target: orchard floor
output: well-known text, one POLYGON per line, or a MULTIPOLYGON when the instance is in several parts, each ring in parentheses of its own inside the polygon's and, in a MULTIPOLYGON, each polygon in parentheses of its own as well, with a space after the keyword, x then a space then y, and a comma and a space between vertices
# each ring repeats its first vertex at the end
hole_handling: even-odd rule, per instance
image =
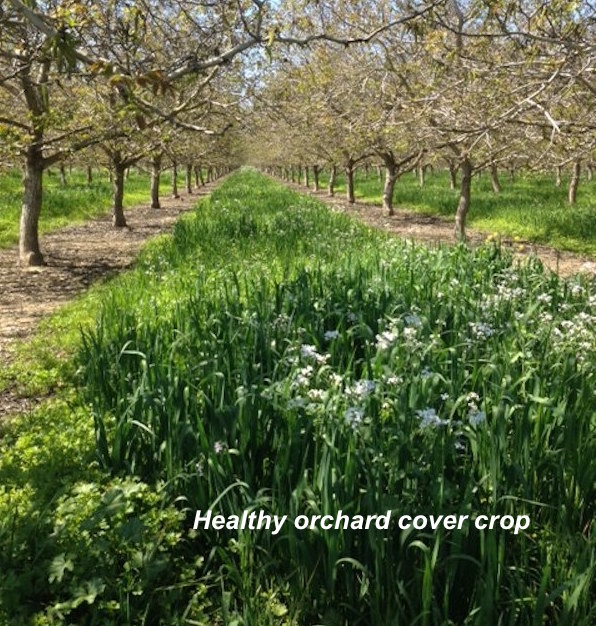
MULTIPOLYGON (((296 183, 284 183, 300 193, 307 193, 325 203, 333 209, 348 213, 370 226, 388 231, 402 238, 409 239, 431 245, 454 244, 454 223, 445 218, 417 213, 399 206, 395 206, 395 215, 389 217, 380 205, 358 202, 351 204, 340 195, 329 197, 326 190, 314 191, 296 183)), ((511 249, 515 257, 522 259, 531 254, 536 254, 547 267, 564 277, 580 272, 596 275, 596 259, 528 242, 518 241, 502 238, 501 245, 511 249)), ((490 239, 489 234, 471 229, 467 229, 468 242, 472 245, 480 245, 490 239)))
MULTIPOLYGON (((192 195, 182 193, 179 199, 167 198, 160 199, 161 209, 152 209, 145 205, 124 209, 128 226, 120 229, 112 228, 110 215, 59 230, 41 237, 40 244, 47 266, 32 268, 23 268, 18 265, 18 251, 16 247, 0 250, 0 369, 11 364, 17 345, 32 336, 39 322, 58 308, 89 288, 95 282, 109 278, 131 266, 143 244, 150 238, 168 232, 181 213, 193 209, 198 199, 208 194, 220 181, 216 181, 194 191, 192 195)), ((3 416, 29 411, 44 398, 25 398, 9 388, 0 393, 0 420, 3 416)))
MULTIPOLYGON (((180 214, 193 208, 199 198, 210 193, 219 180, 198 190, 192 195, 184 194, 178 199, 163 199, 161 210, 150 209, 146 205, 126 210, 128 228, 113 229, 110 215, 79 225, 58 230, 41 238, 41 246, 47 263, 45 267, 25 269, 17 266, 17 251, 15 247, 0 251, 0 368, 9 366, 17 346, 32 336, 40 320, 84 291, 98 280, 104 280, 131 266, 144 242, 151 237, 168 232, 180 214)), ((302 193, 309 193, 336 210, 345 212, 374 227, 386 230, 398 236, 434 245, 454 243, 453 224, 446 219, 418 214, 396 206, 396 215, 388 217, 379 206, 357 202, 352 205, 339 196, 329 198, 325 191, 315 192, 297 184, 287 183, 292 188, 302 193)), ((519 258, 536 253, 548 267, 564 276, 579 272, 596 273, 596 261, 587 257, 532 244, 503 240, 501 244, 511 247, 519 258)), ((9 388, 0 393, 0 417, 29 411, 44 399, 37 397, 24 397, 9 388)), ((480 244, 487 239, 487 234, 469 230, 469 240, 472 245, 480 244)))

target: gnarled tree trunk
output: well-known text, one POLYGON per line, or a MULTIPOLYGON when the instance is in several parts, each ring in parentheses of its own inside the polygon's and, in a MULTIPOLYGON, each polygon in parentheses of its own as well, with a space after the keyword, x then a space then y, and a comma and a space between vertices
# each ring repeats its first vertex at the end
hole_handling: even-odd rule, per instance
POLYGON ((457 165, 451 161, 449 161, 448 165, 449 169, 450 183, 450 189, 455 190, 457 186, 457 165))
POLYGON ((469 158, 465 157, 460 165, 462 174, 460 190, 460 197, 455 220, 455 237, 461 241, 466 241, 466 219, 470 204, 471 188, 471 182, 473 170, 472 164, 469 158))
POLYGON ((185 179, 186 185, 186 191, 188 194, 192 194, 192 165, 189 163, 187 163, 186 168, 186 175, 185 179))
POLYGON ((349 158, 346 163, 345 167, 346 179, 346 198, 348 202, 352 204, 355 202, 354 187, 354 163, 353 159, 349 158))
POLYGON ((556 187, 560 187, 562 183, 561 174, 561 166, 556 166, 556 187))
POLYGON ((171 172, 171 190, 172 198, 177 199, 180 197, 178 193, 177 180, 177 174, 178 174, 176 161, 173 161, 171 172))
POLYGON ((328 196, 333 197, 335 193, 335 184, 337 172, 337 166, 334 164, 332 164, 328 183, 328 196))
POLYGON ((45 264, 44 259, 39 247, 38 226, 42 203, 43 159, 41 150, 36 146, 30 146, 27 150, 23 183, 24 187, 24 193, 20 221, 19 258, 22 265, 29 266, 40 266, 45 264))
POLYGON ((577 191, 579 184, 581 168, 581 162, 579 159, 574 162, 572 173, 572 176, 569 184, 568 195, 568 200, 570 204, 575 204, 577 199, 577 191))
POLYGON ((319 183, 319 175, 320 169, 318 165, 313 165, 313 173, 314 187, 314 191, 319 191, 320 186, 319 183))
POLYGON ((151 208, 156 209, 160 209, 159 195, 159 191, 161 170, 161 165, 162 159, 161 155, 154 155, 151 162, 152 166, 151 179, 151 208))
POLYGON ((304 169, 304 177, 303 182, 304 186, 308 188, 309 186, 309 180, 310 168, 309 166, 305 166, 304 169))
POLYGON ((497 167, 495 163, 492 163, 490 167, 490 175, 491 183, 493 190, 494 194, 500 194, 501 190, 502 190, 501 185, 499 180, 497 167))
POLYGON ((60 177, 60 185, 64 187, 67 186, 67 182, 65 166, 64 163, 60 163, 59 169, 60 177))
POLYGON ((382 202, 383 210, 387 211, 390 216, 394 215, 393 200, 393 196, 396 180, 397 182, 397 170, 395 160, 392 155, 388 154, 383 155, 383 159, 385 167, 385 179, 383 191, 382 202))

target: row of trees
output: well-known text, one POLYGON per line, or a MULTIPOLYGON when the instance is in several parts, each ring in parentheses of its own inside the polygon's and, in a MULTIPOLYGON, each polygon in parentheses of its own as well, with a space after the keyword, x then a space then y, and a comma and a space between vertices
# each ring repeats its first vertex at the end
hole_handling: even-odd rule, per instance
POLYGON ((246 149, 256 165, 272 168, 288 178, 297 166, 318 185, 318 170, 323 166, 329 169, 332 195, 336 168, 343 168, 347 181, 347 199, 354 202, 353 171, 361 163, 381 164, 385 171, 383 206, 391 215, 393 190, 401 174, 416 167, 422 176, 428 165, 449 168, 453 187, 459 183, 460 199, 456 211, 456 236, 465 238, 466 216, 471 202, 471 177, 484 170, 489 171, 496 194, 500 191, 499 169, 528 169, 555 172, 559 183, 562 168, 572 170, 568 201, 574 204, 582 168, 590 178, 596 154, 596 35, 595 6, 589 2, 468 2, 452 0, 433 12, 410 22, 406 28, 379 33, 372 43, 343 50, 327 44, 300 52, 291 58, 278 58, 255 89, 255 125, 246 149))
POLYGON ((242 159, 261 165, 312 167, 315 180, 320 166, 346 169, 349 200, 353 200, 353 171, 358 164, 371 160, 385 168, 384 205, 391 212, 394 185, 405 170, 438 163, 460 174, 461 197, 457 211, 457 234, 464 237, 472 175, 487 168, 498 191, 498 168, 574 169, 569 199, 574 200, 581 167, 594 159, 596 124, 594 107, 596 42, 595 7, 591 1, 491 0, 280 0, 163 0, 156 4, 140 0, 55 0, 31 2, 0 0, 0 161, 24 168, 24 190, 19 252, 21 263, 32 265, 44 263, 37 235, 44 170, 67 159, 106 163, 114 174, 114 224, 125 224, 122 208, 124 170, 137 162, 150 161, 155 181, 164 165, 185 167, 190 174, 199 164, 232 165, 242 159))
MULTIPOLYGON (((397 29, 434 9, 441 1, 386 2, 387 11, 377 12, 372 4, 337 0, 321 5, 306 0, 275 2, 264 0, 160 0, 159 4, 141 0, 107 0, 97 3, 86 0, 0 0, 0 158, 3 163, 24 167, 24 196, 21 216, 19 255, 23 265, 43 264, 37 226, 42 207, 44 170, 92 148, 81 161, 100 158, 112 169, 114 181, 114 225, 126 224, 122 211, 123 172, 131 165, 149 158, 156 179, 165 159, 193 170, 199 163, 234 162, 239 142, 229 138, 247 113, 245 82, 256 75, 276 45, 293 48, 324 40, 348 45, 357 41, 370 41, 381 32, 397 29)), ((153 205, 159 204, 154 192, 153 205)))
POLYGON ((24 168, 24 194, 20 225, 19 261, 27 265, 44 264, 38 238, 38 222, 42 206, 44 170, 77 156, 79 163, 103 163, 111 169, 114 185, 114 226, 126 225, 123 211, 124 171, 142 160, 150 160, 153 169, 152 206, 159 207, 158 184, 161 167, 181 163, 200 178, 200 164, 222 167, 221 155, 226 153, 226 166, 232 157, 226 132, 237 115, 237 103, 232 93, 234 70, 223 76, 216 70, 229 60, 222 57, 219 50, 234 51, 234 23, 220 32, 221 21, 242 17, 243 13, 222 5, 222 12, 215 19, 205 12, 191 17, 189 3, 163 3, 159 9, 143 2, 118 2, 92 3, 73 1, 25 4, 17 0, 0 4, 0 156, 3 162, 24 168))

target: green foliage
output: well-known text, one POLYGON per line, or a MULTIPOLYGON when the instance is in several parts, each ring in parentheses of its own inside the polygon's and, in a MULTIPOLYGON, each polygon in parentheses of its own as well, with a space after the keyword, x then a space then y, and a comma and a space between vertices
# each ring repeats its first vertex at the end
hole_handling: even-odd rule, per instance
MULTIPOLYGON (((99 171, 95 168, 93 182, 87 185, 85 172, 73 169, 72 175, 68 175, 68 183, 66 187, 61 186, 56 170, 44 173, 44 188, 43 203, 39 226, 41 233, 48 232, 107 213, 112 204, 112 186, 107 179, 105 170, 99 171)), ((18 242, 19 217, 23 198, 21 173, 15 169, 0 175, 0 247, 8 247, 18 242)), ((125 204, 130 205, 138 204, 149 199, 149 184, 147 175, 132 170, 125 186, 125 204)))
MULTIPOLYGON (((527 240, 569 250, 596 255, 596 182, 582 180, 579 188, 577 205, 571 207, 567 201, 567 181, 564 177, 562 186, 557 188, 553 176, 530 174, 516 176, 512 182, 504 171, 501 175, 502 191, 498 196, 493 192, 488 174, 473 178, 471 205, 468 216, 469 226, 483 231, 511 237, 520 237, 527 240)), ((394 192, 395 207, 427 214, 440 215, 454 220, 460 189, 450 190, 448 173, 439 171, 435 173, 427 172, 425 185, 420 189, 417 177, 407 172, 397 182, 394 192)), ((356 173, 355 184, 355 197, 359 201, 381 204, 383 183, 372 170, 367 177, 361 170, 356 173)), ((338 174, 336 189, 338 194, 345 193, 345 180, 343 174, 338 174)), ((321 177, 321 184, 326 186, 328 178, 325 172, 321 177)))
MULTIPOLYGON (((425 248, 391 240, 249 171, 234 176, 176 226, 173 238, 162 238, 148 247, 137 269, 117 283, 105 297, 95 329, 86 333, 79 357, 81 391, 93 410, 98 460, 114 477, 137 477, 183 505, 184 526, 190 527, 196 508, 235 515, 245 509, 266 508, 275 514, 374 514, 391 509, 393 513, 528 514, 533 522, 527 534, 469 528, 456 532, 354 530, 296 531, 290 523, 280 533, 212 531, 192 533, 192 554, 209 554, 210 601, 219 604, 221 621, 263 625, 279 612, 299 624, 562 624, 589 626, 594 620, 595 567, 594 508, 596 492, 594 384, 596 355, 594 284, 578 278, 564 283, 534 261, 519 269, 497 248, 425 248)), ((70 576, 69 554, 58 553, 53 572, 70 576)))

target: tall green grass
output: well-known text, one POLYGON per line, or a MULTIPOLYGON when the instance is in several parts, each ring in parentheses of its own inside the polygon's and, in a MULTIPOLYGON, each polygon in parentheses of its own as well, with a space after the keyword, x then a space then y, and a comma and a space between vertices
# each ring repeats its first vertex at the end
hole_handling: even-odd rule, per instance
MULTIPOLYGON (((123 278, 106 296, 94 330, 86 332, 78 360, 81 390, 94 415, 98 459, 102 468, 116 476, 134 476, 163 488, 184 514, 189 529, 197 509, 237 514, 246 509, 265 508, 279 515, 320 514, 411 514, 528 514, 532 527, 518 536, 502 530, 402 531, 393 523, 389 530, 298 531, 288 522, 281 533, 216 531, 189 532, 180 544, 190 560, 201 554, 205 559, 195 573, 207 586, 213 624, 490 624, 590 626, 596 620, 595 593, 596 414, 594 401, 596 297, 588 279, 560 280, 534 261, 519 269, 498 248, 426 248, 391 240, 247 170, 232 177, 176 225, 173 238, 163 238, 146 249, 137 271, 123 278)), ((188 595, 184 616, 198 619, 205 607, 188 595)))
MULTIPOLYGON (((567 201, 567 180, 564 176, 561 187, 555 187, 554 176, 533 174, 517 175, 512 181, 507 173, 503 172, 500 176, 503 191, 497 195, 493 192, 487 173, 473 178, 471 206, 468 217, 468 225, 483 231, 522 239, 588 254, 596 255, 596 180, 589 181, 582 179, 579 189, 577 205, 571 207, 567 201)), ((404 174, 397 182, 394 193, 395 207, 433 215, 439 215, 454 219, 460 189, 450 190, 448 173, 444 171, 426 174, 424 187, 420 187, 416 176, 410 173, 404 174)), ((381 205, 383 183, 372 171, 367 175, 360 169, 355 177, 355 195, 357 200, 381 205)), ((345 193, 345 176, 338 175, 336 190, 338 194, 345 193)), ((328 178, 325 172, 320 179, 325 186, 328 178)))
MULTIPOLYGON (((39 227, 41 233, 48 232, 107 213, 112 204, 112 188, 104 169, 100 172, 95 169, 92 184, 86 183, 86 173, 75 168, 67 177, 67 186, 61 186, 57 171, 53 170, 51 174, 44 173, 43 203, 39 227)), ((19 217, 23 198, 22 175, 18 168, 0 174, 0 248, 8 247, 18 242, 19 217)), ((125 184, 125 206, 136 205, 149 199, 149 180, 146 174, 131 169, 129 177, 125 184)))

